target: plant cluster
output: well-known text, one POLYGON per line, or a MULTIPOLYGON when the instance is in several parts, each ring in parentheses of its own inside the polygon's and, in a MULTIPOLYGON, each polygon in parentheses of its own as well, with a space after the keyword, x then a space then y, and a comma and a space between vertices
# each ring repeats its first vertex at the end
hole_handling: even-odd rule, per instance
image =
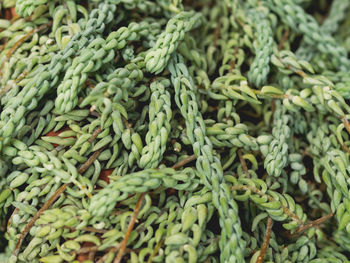
POLYGON ((350 58, 350 0, 195 0, 1 0, 0 8, 0 262, 39 262, 50 263, 73 262, 141 262, 192 263, 196 262, 307 263, 349 262, 350 250, 350 58))

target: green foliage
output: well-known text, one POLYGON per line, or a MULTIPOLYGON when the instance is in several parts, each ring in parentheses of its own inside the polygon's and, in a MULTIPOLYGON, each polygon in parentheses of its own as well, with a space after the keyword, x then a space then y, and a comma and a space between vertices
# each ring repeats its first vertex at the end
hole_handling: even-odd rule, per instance
POLYGON ((165 262, 247 262, 308 263, 349 262, 350 235, 350 112, 349 1, 271 0, 180 1, 176 0, 39 0, 3 0, 0 5, 0 119, 0 262, 165 262))

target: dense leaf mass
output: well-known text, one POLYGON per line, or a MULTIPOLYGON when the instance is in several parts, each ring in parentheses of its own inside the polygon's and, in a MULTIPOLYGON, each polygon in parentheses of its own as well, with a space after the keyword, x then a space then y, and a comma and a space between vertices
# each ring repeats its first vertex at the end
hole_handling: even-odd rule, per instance
POLYGON ((2 0, 0 4, 0 262, 18 263, 105 262, 149 262, 307 263, 350 262, 350 84, 350 1, 346 0, 101 0, 2 0))

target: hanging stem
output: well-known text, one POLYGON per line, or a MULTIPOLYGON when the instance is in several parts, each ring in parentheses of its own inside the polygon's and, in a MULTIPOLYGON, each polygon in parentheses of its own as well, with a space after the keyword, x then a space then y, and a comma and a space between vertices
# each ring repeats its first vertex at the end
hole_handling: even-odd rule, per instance
MULTIPOLYGON (((28 223, 25 227, 20 236, 16 244, 15 251, 14 249, 13 255, 17 256, 20 250, 22 244, 25 238, 36 221, 41 215, 44 211, 48 209, 59 197, 66 189, 71 183, 66 183, 61 186, 49 199, 40 209, 28 223)), ((93 154, 83 165, 78 171, 81 174, 85 172, 89 167, 97 158, 102 151, 104 149, 100 149, 93 154)))
MULTIPOLYGON (((138 214, 143 200, 145 195, 145 193, 142 193, 139 198, 136 204, 130 223, 129 223, 127 231, 121 244, 117 256, 114 261, 114 263, 120 263, 121 260, 129 238, 134 226, 137 219, 138 214)), ((119 246, 118 247, 119 249, 119 246)))
POLYGON ((266 231, 264 241, 260 251, 260 255, 259 255, 256 263, 262 263, 267 249, 269 244, 270 237, 273 223, 273 220, 269 217, 268 216, 266 231))
POLYGON ((70 184, 66 183, 61 186, 49 199, 40 209, 28 223, 25 227, 20 236, 16 244, 15 251, 14 249, 13 255, 16 256, 17 256, 19 252, 23 241, 38 218, 42 215, 42 213, 50 207, 58 198, 65 190, 68 186, 70 184))

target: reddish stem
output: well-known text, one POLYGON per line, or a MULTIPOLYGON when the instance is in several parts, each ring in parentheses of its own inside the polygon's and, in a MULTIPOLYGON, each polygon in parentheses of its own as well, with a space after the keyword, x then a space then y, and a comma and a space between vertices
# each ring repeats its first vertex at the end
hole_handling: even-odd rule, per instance
MULTIPOLYGON (((138 214, 143 200, 145 195, 145 193, 142 193, 139 198, 136 204, 136 206, 130 222, 128 226, 128 228, 124 238, 121 244, 120 243, 120 248, 118 252, 117 256, 114 261, 114 263, 120 263, 121 260, 129 238, 134 226, 137 219, 138 214)), ((119 249, 119 246, 118 247, 119 249)))
POLYGON ((268 216, 266 231, 264 241, 259 255, 256 263, 262 263, 267 249, 269 244, 270 237, 273 223, 272 219, 269 217, 268 216))

